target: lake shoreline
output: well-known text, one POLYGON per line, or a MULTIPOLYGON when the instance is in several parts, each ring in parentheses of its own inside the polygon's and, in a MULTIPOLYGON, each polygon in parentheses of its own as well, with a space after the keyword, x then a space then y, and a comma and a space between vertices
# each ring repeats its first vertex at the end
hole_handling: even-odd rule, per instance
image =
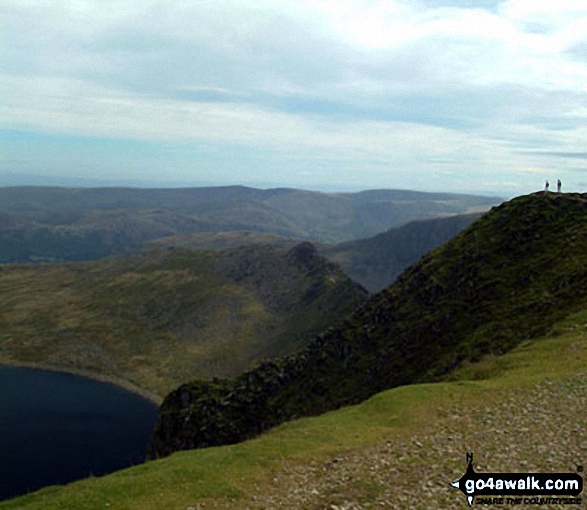
POLYGON ((44 371, 68 374, 74 375, 97 381, 111 384, 129 392, 137 395, 145 399, 158 406, 160 406, 164 398, 150 391, 135 385, 123 379, 113 376, 97 373, 87 370, 63 367, 57 367, 52 365, 34 362, 25 362, 14 360, 9 360, 0 358, 0 366, 34 369, 44 371))
POLYGON ((146 449, 157 419, 158 407, 153 401, 111 382, 54 369, 48 370, 38 364, 13 362, 0 364, 0 453, 0 502, 51 486, 64 485, 90 477, 98 477, 145 463, 146 449))

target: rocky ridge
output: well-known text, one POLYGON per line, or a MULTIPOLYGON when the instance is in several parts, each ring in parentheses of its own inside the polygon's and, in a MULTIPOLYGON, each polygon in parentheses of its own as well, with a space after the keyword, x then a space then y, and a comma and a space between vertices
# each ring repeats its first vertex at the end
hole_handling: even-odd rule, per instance
POLYGON ((585 300, 587 293, 587 269, 583 255, 587 249, 587 238, 584 227, 587 220, 587 203, 576 197, 540 193, 518 198, 493 209, 451 241, 406 270, 391 287, 373 297, 340 325, 319 336, 300 352, 277 361, 262 364, 256 369, 231 380, 199 381, 183 385, 164 400, 148 451, 149 459, 164 456, 177 450, 235 443, 255 436, 275 425, 297 417, 317 414, 361 401, 382 390, 410 383, 439 380, 462 363, 477 360, 483 355, 504 353, 522 341, 538 337, 585 300))

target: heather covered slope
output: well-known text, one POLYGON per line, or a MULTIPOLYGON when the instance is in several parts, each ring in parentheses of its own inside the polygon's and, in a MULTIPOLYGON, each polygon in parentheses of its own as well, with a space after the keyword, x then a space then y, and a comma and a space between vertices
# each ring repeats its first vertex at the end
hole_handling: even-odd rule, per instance
POLYGON ((338 267, 319 256, 312 245, 304 243, 294 247, 252 246, 214 252, 177 249, 160 250, 126 258, 114 258, 80 263, 0 265, 0 363, 23 364, 84 373, 93 377, 112 379, 118 383, 149 392, 157 399, 180 384, 194 378, 231 377, 251 368, 262 359, 291 352, 365 301, 367 292, 349 279, 338 267))
POLYGON ((165 398, 149 450, 150 458, 165 456, 177 450, 233 443, 252 437, 280 423, 301 416, 317 414, 361 401, 380 391, 397 386, 440 379, 461 364, 476 361, 486 354, 502 354, 524 341, 544 334, 554 324, 585 304, 587 293, 587 230, 587 203, 582 196, 539 194, 518 198, 492 209, 454 239, 431 253, 405 271, 391 287, 374 296, 343 323, 330 329, 297 354, 266 364, 235 379, 212 382, 198 381, 183 385, 165 398))

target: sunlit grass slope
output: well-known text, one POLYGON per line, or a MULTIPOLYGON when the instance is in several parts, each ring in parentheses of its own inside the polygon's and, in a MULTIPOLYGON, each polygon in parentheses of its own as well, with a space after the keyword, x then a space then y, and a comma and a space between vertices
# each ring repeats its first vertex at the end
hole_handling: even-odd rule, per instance
MULTIPOLYGON (((510 466, 493 465, 494 469, 521 471, 532 468, 568 471, 579 451, 569 451, 567 455, 541 455, 538 445, 529 440, 532 431, 548 430, 548 419, 527 413, 535 427, 516 439, 520 444, 506 444, 505 437, 516 432, 503 428, 498 438, 491 422, 492 409, 498 409, 502 402, 514 399, 516 408, 527 409, 526 399, 537 385, 563 383, 587 371, 587 310, 583 310, 556 325, 547 335, 499 357, 489 357, 456 371, 446 382, 399 387, 376 395, 363 403, 317 417, 301 419, 278 427, 258 438, 236 445, 181 452, 165 458, 99 478, 91 478, 63 487, 53 487, 0 504, 0 508, 100 509, 105 508, 143 509, 230 508, 266 508, 270 501, 287 501, 299 491, 308 497, 292 501, 290 508, 326 508, 349 500, 366 508, 373 504, 388 501, 390 507, 427 508, 425 487, 432 491, 438 508, 465 508, 464 497, 447 485, 465 471, 464 453, 474 448, 482 470, 492 462, 491 451, 495 456, 506 448, 525 452, 522 459, 510 453, 510 466), (334 468, 347 462, 356 468, 352 477, 341 476, 340 483, 327 484, 334 468), (388 482, 374 481, 374 468, 367 463, 378 458, 388 482), (435 441, 445 441, 453 450, 434 448, 435 441), (313 488, 323 481, 327 490, 313 488), (440 472, 426 469, 437 464, 440 472), (408 501, 403 507, 398 501, 408 501)), ((564 404, 569 411, 569 417, 586 412, 570 386, 564 404)), ((546 450, 557 451, 556 441, 566 441, 561 430, 546 450)), ((512 430, 518 425, 511 421, 512 430)))

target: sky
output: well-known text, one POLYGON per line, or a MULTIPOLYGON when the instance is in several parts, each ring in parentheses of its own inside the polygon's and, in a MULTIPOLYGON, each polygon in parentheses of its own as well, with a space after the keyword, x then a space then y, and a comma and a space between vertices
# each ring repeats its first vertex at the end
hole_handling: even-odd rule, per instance
POLYGON ((587 2, 583 0, 294 0, 154 0, 0 0, 0 175, 58 176, 118 182, 129 181, 166 185, 193 183, 351 190, 385 188, 459 192, 513 196, 543 189, 545 179, 563 181, 563 191, 584 191, 587 186, 587 2))

